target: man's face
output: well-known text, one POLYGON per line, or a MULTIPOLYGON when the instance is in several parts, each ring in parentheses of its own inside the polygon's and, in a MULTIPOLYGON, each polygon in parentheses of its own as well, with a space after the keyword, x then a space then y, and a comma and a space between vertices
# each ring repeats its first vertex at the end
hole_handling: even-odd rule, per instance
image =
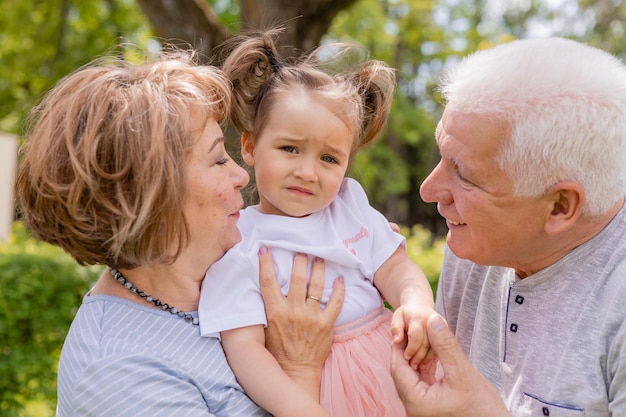
POLYGON ((420 194, 425 202, 437 202, 439 212, 446 220, 448 228, 447 242, 451 250, 458 256, 479 264, 514 267, 519 271, 526 270, 548 254, 542 254, 541 238, 544 233, 544 223, 550 212, 550 204, 542 197, 534 198, 513 196, 513 180, 498 166, 497 157, 499 149, 509 138, 508 126, 505 121, 474 114, 464 114, 446 110, 437 129, 436 138, 442 159, 421 185, 420 194))

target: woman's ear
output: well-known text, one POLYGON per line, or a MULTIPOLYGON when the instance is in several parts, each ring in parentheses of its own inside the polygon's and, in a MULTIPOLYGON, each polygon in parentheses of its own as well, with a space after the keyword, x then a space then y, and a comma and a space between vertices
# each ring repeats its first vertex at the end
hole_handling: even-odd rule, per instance
POLYGON ((241 137, 241 153, 243 161, 249 166, 254 166, 254 138, 252 134, 248 132, 244 132, 241 137))
POLYGON ((554 198, 551 204, 551 208, 546 221, 545 229, 548 234, 555 235, 569 228, 574 225, 581 215, 585 197, 585 193, 580 184, 570 181, 562 181, 555 185, 552 191, 554 198))

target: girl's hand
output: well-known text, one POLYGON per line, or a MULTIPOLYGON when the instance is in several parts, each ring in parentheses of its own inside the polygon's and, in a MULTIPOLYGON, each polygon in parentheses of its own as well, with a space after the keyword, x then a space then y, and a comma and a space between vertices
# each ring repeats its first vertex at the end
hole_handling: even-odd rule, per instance
POLYGON ((433 360, 436 356, 430 347, 426 330, 426 325, 429 317, 436 312, 432 309, 428 309, 416 304, 403 304, 394 311, 391 322, 391 326, 394 344, 402 344, 406 345, 403 355, 413 369, 417 369, 420 364, 423 365, 433 360))

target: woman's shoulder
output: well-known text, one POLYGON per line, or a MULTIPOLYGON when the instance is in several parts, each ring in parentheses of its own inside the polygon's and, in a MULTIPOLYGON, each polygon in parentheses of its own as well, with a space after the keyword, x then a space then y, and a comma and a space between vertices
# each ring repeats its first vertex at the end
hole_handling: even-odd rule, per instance
MULTIPOLYGON (((198 409, 217 409, 225 402, 240 403, 243 408, 255 410, 237 383, 227 363, 222 347, 217 339, 201 337, 198 326, 164 312, 110 296, 87 297, 77 314, 63 346, 59 368, 59 404, 63 401, 73 402, 87 397, 113 404, 116 409, 134 410, 139 402, 144 409, 127 415, 159 415, 159 411, 151 404, 160 404, 166 408, 169 400, 184 398, 191 408, 195 402, 198 409), (124 397, 135 397, 127 401, 119 397, 121 389, 125 392, 124 397), (168 392, 166 399, 158 392, 168 392)), ((251 411, 248 415, 264 415, 258 411, 251 411)))
POLYGON ((139 352, 143 355, 153 354, 163 358, 168 357, 169 346, 163 341, 174 338, 179 342, 187 345, 188 350, 199 349, 207 349, 210 341, 199 338, 198 327, 171 313, 160 310, 124 299, 107 295, 86 296, 75 317, 67 337, 65 345, 75 343, 86 353, 91 349, 92 360, 103 359, 108 356, 130 355, 139 352))

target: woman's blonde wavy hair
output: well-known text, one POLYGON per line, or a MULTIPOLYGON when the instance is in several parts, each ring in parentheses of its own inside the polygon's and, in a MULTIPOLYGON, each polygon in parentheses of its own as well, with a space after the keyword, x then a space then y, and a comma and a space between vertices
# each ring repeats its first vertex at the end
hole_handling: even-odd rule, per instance
POLYGON ((118 268, 172 262, 188 244, 189 232, 182 210, 186 195, 186 159, 199 133, 192 131, 192 118, 214 119, 221 123, 230 114, 231 86, 221 71, 212 66, 200 66, 193 52, 169 51, 136 66, 119 58, 103 57, 63 79, 32 112, 15 184, 17 204, 27 226, 37 238, 61 247, 80 264, 101 264, 118 268))

